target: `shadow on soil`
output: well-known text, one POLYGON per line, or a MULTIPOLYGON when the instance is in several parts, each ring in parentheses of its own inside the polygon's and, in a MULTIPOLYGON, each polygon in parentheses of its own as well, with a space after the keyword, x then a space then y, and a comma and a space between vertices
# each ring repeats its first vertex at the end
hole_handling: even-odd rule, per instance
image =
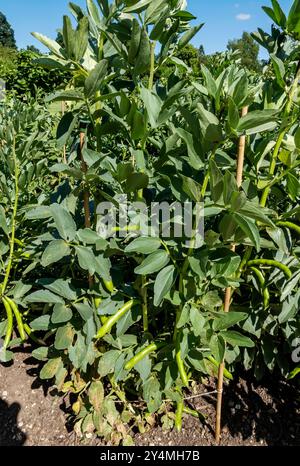
POLYGON ((300 446, 300 420, 299 416, 300 404, 300 387, 298 381, 286 381, 274 374, 267 377, 259 382, 255 381, 249 374, 244 374, 243 380, 237 383, 232 383, 225 388, 224 393, 223 425, 227 427, 232 438, 241 433, 243 440, 253 437, 258 442, 263 440, 270 446, 279 445, 300 446))
MULTIPOLYGON (((258 383, 249 372, 242 374, 241 378, 224 387, 223 410, 223 426, 225 430, 223 434, 224 443, 240 446, 252 439, 258 443, 261 442, 270 446, 277 445, 300 446, 300 385, 298 380, 292 381, 286 381, 277 374, 269 375, 258 383)), ((30 352, 28 348, 29 357, 24 362, 28 366, 27 373, 32 379, 32 389, 42 387, 45 396, 55 396, 59 394, 49 381, 43 381, 39 379, 38 375, 42 365, 30 356, 30 352)), ((213 408, 207 419, 206 428, 209 433, 212 442, 214 442, 215 412, 216 400, 212 396, 204 401, 213 408)), ((71 413, 69 405, 66 398, 62 398, 61 409, 66 415, 66 426, 68 431, 72 431, 72 422, 67 419, 67 415, 71 413)), ((20 436, 16 440, 6 439, 5 442, 14 445, 24 444, 26 437, 19 431, 20 436)), ((0 446, 3 445, 3 435, 1 427, 6 423, 2 421, 3 415, 3 407, 0 403, 0 446)), ((13 405, 5 411, 15 413, 15 426, 17 426, 16 419, 20 407, 13 405)), ((204 388, 211 391, 213 386, 208 386, 204 388)), ((190 422, 198 422, 191 418, 190 422)), ((203 387, 198 389, 203 392, 203 387)))
POLYGON ((25 443, 27 436, 18 428, 18 417, 21 407, 18 403, 14 403, 9 406, 4 400, 0 398, 0 446, 21 446, 25 443))

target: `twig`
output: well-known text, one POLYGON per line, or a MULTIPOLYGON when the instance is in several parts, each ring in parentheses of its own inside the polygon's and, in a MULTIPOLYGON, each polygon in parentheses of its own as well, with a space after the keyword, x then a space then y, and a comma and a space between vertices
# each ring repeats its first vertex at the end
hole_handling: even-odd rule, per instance
MULTIPOLYGON (((186 401, 202 397, 206 396, 210 396, 213 394, 217 394, 218 392, 217 390, 213 390, 215 391, 206 392, 199 394, 190 396, 183 398, 183 401, 186 401)), ((127 402, 131 404, 145 404, 147 403, 141 400, 135 400, 131 401, 125 400, 118 400, 114 402, 117 403, 127 403, 127 402)), ((175 401, 170 399, 166 399, 162 401, 165 403, 170 402, 171 402, 175 401)), ((198 409, 202 409, 206 406, 204 406, 198 409)))

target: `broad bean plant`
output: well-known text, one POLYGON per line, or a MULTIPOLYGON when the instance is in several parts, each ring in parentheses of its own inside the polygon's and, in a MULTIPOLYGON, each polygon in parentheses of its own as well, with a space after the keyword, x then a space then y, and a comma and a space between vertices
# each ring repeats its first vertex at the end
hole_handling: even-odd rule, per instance
POLYGON ((186 0, 87 0, 86 10, 70 2, 70 10, 76 25, 65 15, 62 28, 63 46, 39 33, 33 33, 50 51, 43 64, 71 72, 72 78, 67 87, 47 97, 47 103, 66 102, 67 110, 57 126, 55 156, 47 157, 46 172, 25 181, 26 208, 18 204, 19 175, 28 176, 30 163, 34 174, 39 164, 34 157, 39 141, 32 129, 31 150, 16 149, 24 141, 20 128, 1 136, 3 159, 9 165, 5 181, 0 181, 9 194, 1 202, 0 216, 3 239, 0 244, 4 279, 2 286, 3 318, 1 329, 5 339, 2 360, 11 356, 13 314, 22 340, 24 324, 35 341, 34 357, 44 362, 40 378, 54 380, 59 391, 71 394, 77 433, 95 432, 112 443, 131 444, 134 429, 143 432, 154 424, 158 414, 164 426, 181 428, 183 414, 204 417, 190 408, 186 397, 203 378, 217 374, 219 366, 225 361, 225 377, 229 382, 241 367, 253 371, 258 379, 269 371, 290 378, 298 373, 297 362, 292 360, 295 342, 300 336, 299 315, 300 281, 299 246, 299 157, 300 1, 296 0, 287 17, 276 0, 265 10, 274 23, 270 34, 260 30, 253 37, 270 53, 270 61, 260 76, 242 69, 236 56, 220 55, 218 66, 201 68, 201 77, 197 80, 188 66, 176 57, 204 25, 193 26, 194 16, 188 12, 186 0), (241 138, 245 138, 245 156, 241 187, 236 175, 238 150, 241 138), (178 206, 182 206, 192 226, 189 233, 178 235, 182 221, 178 216, 178 206), (20 217, 26 224, 26 232, 16 250, 15 229, 20 217), (169 206, 169 219, 153 215, 153 205, 169 206), (224 292, 231 288, 230 312, 224 313, 224 292), (157 228, 145 228, 145 219, 155 216, 157 228), (168 63, 173 72, 165 79, 160 71, 168 63), (116 220, 110 231, 102 226, 109 217, 116 220), (125 205, 129 222, 124 223, 120 214, 125 205), (22 154, 26 155, 26 165, 22 165, 22 154))

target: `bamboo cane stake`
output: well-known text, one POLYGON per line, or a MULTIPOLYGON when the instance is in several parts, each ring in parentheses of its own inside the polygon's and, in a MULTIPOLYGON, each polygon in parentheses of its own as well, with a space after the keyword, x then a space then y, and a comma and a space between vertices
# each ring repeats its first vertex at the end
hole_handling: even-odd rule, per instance
MULTIPOLYGON (((89 191, 86 187, 83 192, 84 213, 85 219, 85 228, 90 228, 91 226, 91 222, 90 201, 90 193, 89 191)), ((80 134, 80 153, 81 165, 81 169, 84 174, 86 174, 88 169, 87 165, 83 157, 83 149, 85 141, 85 132, 81 131, 80 134)), ((93 276, 89 275, 88 279, 90 288, 93 286, 94 282, 93 276)))
MULTIPOLYGON (((215 439, 217 444, 219 444, 221 439, 221 428, 222 408, 223 394, 224 376, 224 372, 225 364, 223 360, 219 367, 218 375, 217 394, 217 409, 216 416, 215 439)), ((242 184, 244 163, 245 158, 246 136, 241 136, 239 139, 237 161, 237 171, 236 178, 238 187, 240 188, 242 184)), ((230 312, 230 307, 232 292, 233 291, 230 287, 226 289, 224 301, 224 312, 230 312)), ((248 107, 243 107, 241 114, 242 117, 247 115, 248 111, 248 107)), ((232 244, 231 251, 235 252, 236 246, 235 244, 232 244)))
MULTIPOLYGON (((66 145, 64 145, 63 148, 63 161, 66 165, 67 164, 66 149, 66 145)), ((63 117, 65 113, 65 103, 63 100, 61 103, 61 111, 63 117)))

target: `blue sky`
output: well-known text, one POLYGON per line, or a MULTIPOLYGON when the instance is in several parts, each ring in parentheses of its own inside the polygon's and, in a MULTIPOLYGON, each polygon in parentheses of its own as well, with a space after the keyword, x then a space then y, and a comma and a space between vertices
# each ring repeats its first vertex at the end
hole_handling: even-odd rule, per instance
MULTIPOLYGON (((243 31, 253 31, 260 27, 269 31, 271 22, 261 8, 262 5, 270 5, 270 0, 188 0, 188 8, 201 22, 205 22, 205 26, 194 40, 196 46, 203 44, 207 54, 225 49, 229 39, 240 37, 243 31)), ((56 30, 62 26, 62 15, 68 13, 67 0, 29 0, 25 1, 15 0, 0 0, 0 9, 6 16, 14 28, 17 42, 19 48, 24 48, 28 45, 33 44, 43 49, 35 39, 30 35, 30 31, 37 31, 54 38, 56 37, 56 30)), ((290 7, 293 0, 279 0, 282 7, 286 12, 290 7)), ((86 0, 72 0, 83 7, 86 0)))

